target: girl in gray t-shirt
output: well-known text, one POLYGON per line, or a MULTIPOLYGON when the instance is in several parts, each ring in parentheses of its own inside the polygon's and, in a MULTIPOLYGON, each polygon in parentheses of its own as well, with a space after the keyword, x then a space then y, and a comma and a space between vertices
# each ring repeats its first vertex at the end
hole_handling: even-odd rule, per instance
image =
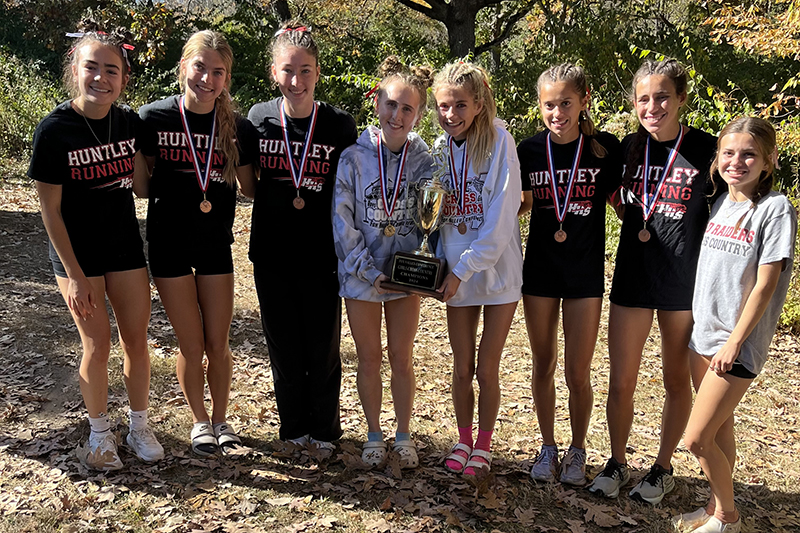
POLYGON ((744 117, 729 123, 719 136, 717 156, 712 166, 729 186, 729 193, 715 203, 702 242, 693 299, 694 327, 690 343, 693 352, 692 371, 697 394, 684 439, 686 445, 697 457, 711 487, 711 497, 706 507, 675 518, 676 526, 700 532, 739 532, 741 527, 741 519, 734 503, 732 474, 735 458, 735 443, 733 431, 733 412, 754 378, 762 369, 785 299, 791 274, 797 222, 795 209, 786 197, 772 190, 772 173, 777 161, 775 130, 763 119, 744 117))

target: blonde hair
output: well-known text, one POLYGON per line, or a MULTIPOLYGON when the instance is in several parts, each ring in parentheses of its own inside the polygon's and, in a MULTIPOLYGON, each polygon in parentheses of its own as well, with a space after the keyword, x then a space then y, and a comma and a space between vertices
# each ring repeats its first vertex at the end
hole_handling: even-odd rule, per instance
MULTIPOLYGON (((577 93, 582 101, 589 98, 589 92, 587 80, 585 72, 583 68, 568 62, 548 68, 542 73, 538 79, 537 84, 537 91, 540 95, 543 85, 563 82, 569 85, 573 91, 577 93)), ((594 136, 598 133, 587 108, 587 110, 581 111, 579 118, 579 129, 581 133, 590 138, 590 144, 593 155, 598 158, 603 158, 607 155, 607 151, 597 140, 594 136)))
POLYGON ((417 117, 421 118, 426 109, 427 99, 427 89, 433 84, 433 69, 428 66, 417 66, 415 65, 405 66, 396 55, 391 55, 386 58, 379 67, 378 72, 382 79, 379 83, 376 96, 376 103, 385 95, 386 86, 395 81, 399 81, 411 88, 418 94, 419 100, 419 104, 417 117))
POLYGON ((472 94, 476 102, 482 103, 482 109, 475 118, 467 133, 467 140, 471 154, 474 154, 473 163, 475 170, 481 168, 491 155, 491 149, 496 141, 497 133, 492 121, 496 116, 496 104, 489 83, 489 77, 485 69, 472 63, 460 61, 448 64, 434 77, 433 88, 434 97, 439 89, 446 86, 464 88, 472 94))
MULTIPOLYGON (((120 66, 123 79, 130 75, 130 63, 129 56, 131 52, 122 47, 126 46, 133 51, 132 40, 132 35, 127 29, 120 27, 106 33, 93 19, 85 18, 78 24, 77 28, 81 35, 67 55, 63 66, 62 79, 71 97, 76 99, 80 94, 72 68, 77 65, 79 58, 79 52, 86 44, 96 43, 114 50, 120 58, 120 66)), ((125 90, 126 83, 123 83, 121 93, 125 90)))
MULTIPOLYGON (((236 168, 239 164, 239 151, 236 140, 237 133, 235 109, 227 87, 229 83, 233 64, 233 51, 222 34, 209 30, 204 30, 195 33, 189 37, 182 50, 181 60, 185 62, 203 51, 212 50, 218 53, 227 71, 227 77, 226 86, 216 100, 216 115, 218 134, 219 148, 225 158, 225 163, 223 169, 223 178, 230 187, 236 187, 236 168)), ((186 76, 185 69, 190 67, 187 65, 178 69, 178 78, 182 92, 186 92, 186 76)))

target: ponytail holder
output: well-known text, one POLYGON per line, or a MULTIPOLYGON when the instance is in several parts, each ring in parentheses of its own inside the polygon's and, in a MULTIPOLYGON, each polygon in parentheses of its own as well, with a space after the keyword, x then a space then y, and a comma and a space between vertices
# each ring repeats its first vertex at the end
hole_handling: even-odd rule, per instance
POLYGON ((484 78, 482 78, 483 83, 486 88, 491 92, 491 89, 486 79, 484 78))
POLYGON ((283 28, 278 30, 274 35, 274 37, 277 37, 287 32, 295 31, 302 32, 308 32, 311 30, 305 26, 299 26, 301 27, 293 28, 283 28))
POLYGON ((378 82, 365 94, 365 98, 369 98, 374 95, 377 97, 377 92, 380 87, 380 82, 378 82))
POLYGON ((87 34, 83 32, 69 32, 65 34, 67 37, 74 38, 81 38, 83 37, 87 34))

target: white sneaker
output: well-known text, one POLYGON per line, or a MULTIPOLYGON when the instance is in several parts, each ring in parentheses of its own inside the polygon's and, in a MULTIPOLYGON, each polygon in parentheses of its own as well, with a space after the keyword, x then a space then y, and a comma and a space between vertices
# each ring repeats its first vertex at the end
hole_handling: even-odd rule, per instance
POLYGON ((612 456, 608 461, 603 471, 595 477, 592 483, 588 488, 589 491, 596 494, 600 494, 608 498, 617 498, 619 494, 619 489, 630 481, 630 473, 627 464, 620 464, 612 456))
POLYGON ((155 462, 164 458, 164 450, 162 446, 156 438, 153 432, 148 425, 141 429, 131 429, 128 434, 126 439, 127 443, 140 459, 145 462, 155 462))
POLYGON ((86 458, 86 465, 90 468, 101 471, 110 471, 122 469, 123 464, 118 455, 117 444, 115 435, 109 430, 101 433, 91 432, 88 443, 89 452, 86 458))
POLYGON ((741 531, 741 518, 733 523, 724 523, 712 515, 705 524, 695 529, 694 528, 694 533, 738 533, 741 531))
POLYGON ((530 471, 530 476, 534 481, 545 482, 552 482, 556 479, 558 464, 558 450, 557 446, 551 446, 543 445, 530 471))
POLYGON ((567 453, 562 460, 560 468, 560 482, 575 486, 583 486, 586 482, 585 472, 586 466, 586 453, 585 449, 580 449, 570 446, 567 453))
POLYGON ((672 523, 675 530, 679 532, 690 532, 705 524, 711 517, 706 511, 706 507, 702 507, 692 512, 681 514, 672 518, 672 523))
POLYGON ((650 503, 654 505, 660 503, 664 496, 673 490, 675 486, 672 466, 668 471, 658 464, 654 464, 648 473, 629 493, 632 498, 639 501, 650 503))

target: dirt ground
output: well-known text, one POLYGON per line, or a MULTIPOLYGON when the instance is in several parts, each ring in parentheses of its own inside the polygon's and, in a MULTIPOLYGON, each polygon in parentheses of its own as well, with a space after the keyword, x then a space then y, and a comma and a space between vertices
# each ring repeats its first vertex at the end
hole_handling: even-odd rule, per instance
MULTIPOLYGON (((235 227, 236 305, 231 334, 235 365, 229 417, 251 450, 240 456, 204 459, 193 456, 188 445, 191 420, 174 374, 176 341, 154 288, 150 340, 153 369, 150 418, 168 457, 153 466, 141 463, 122 445, 123 470, 106 476, 89 471, 76 458, 75 448, 89 434, 77 380, 80 346, 77 332, 55 285, 47 256, 47 242, 34 189, 23 180, 0 180, 0 513, 0 533, 109 531, 200 532, 322 531, 411 532, 431 531, 572 532, 596 531, 669 532, 669 516, 698 507, 707 498, 707 486, 696 460, 681 446, 674 457, 677 488, 656 507, 640 504, 623 495, 617 500, 601 500, 586 491, 556 484, 534 485, 527 474, 541 443, 530 388, 530 351, 520 306, 504 351, 501 372, 503 394, 494 446, 492 474, 477 489, 444 470, 441 460, 458 437, 449 392, 451 362, 443 304, 425 299, 415 350, 417 396, 411 429, 420 449, 421 467, 401 473, 394 459, 381 471, 365 470, 360 460, 360 445, 367 433, 356 391, 356 356, 346 317, 343 321, 341 414, 345 433, 333 458, 320 462, 307 450, 299 460, 288 459, 277 439, 277 417, 270 370, 247 252, 251 204, 240 201, 235 227)), ((798 432, 800 369, 798 338, 780 332, 765 371, 755 381, 736 413, 739 460, 735 474, 735 491, 747 532, 800 532, 800 436, 798 432)), ((659 335, 655 326, 647 343, 636 398, 636 416, 628 450, 635 484, 652 464, 659 443, 658 421, 663 397, 658 356, 659 335)), ((599 472, 609 454, 605 417, 608 371, 605 309, 591 375, 596 399, 587 444, 590 475, 599 472)), ((127 430, 124 414, 127 402, 121 375, 121 356, 116 344, 110 362, 110 414, 123 438, 127 430)), ((557 438, 565 449, 570 441, 563 364, 557 372, 557 438)), ((383 428, 390 436, 395 429, 386 366, 383 428)), ((144 217, 145 203, 137 201, 140 219, 144 217)))

